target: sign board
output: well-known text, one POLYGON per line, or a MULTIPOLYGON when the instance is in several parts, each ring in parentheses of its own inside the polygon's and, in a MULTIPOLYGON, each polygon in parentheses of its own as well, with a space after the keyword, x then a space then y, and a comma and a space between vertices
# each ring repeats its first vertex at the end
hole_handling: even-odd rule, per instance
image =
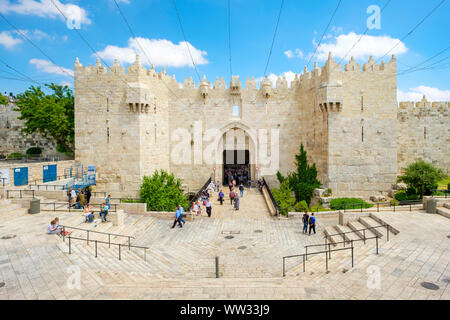
POLYGON ((0 169, 0 186, 4 185, 8 185, 10 182, 10 169, 0 169))
POLYGON ((15 168, 14 171, 14 185, 17 186, 27 185, 28 183, 28 167, 24 167, 20 168, 15 168))
POLYGON ((88 165, 88 172, 95 172, 96 170, 96 169, 95 165, 88 165))

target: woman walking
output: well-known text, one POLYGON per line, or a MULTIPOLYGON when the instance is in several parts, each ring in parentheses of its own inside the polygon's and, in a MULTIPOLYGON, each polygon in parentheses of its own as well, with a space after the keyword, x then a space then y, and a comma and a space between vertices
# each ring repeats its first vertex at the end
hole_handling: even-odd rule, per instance
POLYGON ((234 199, 234 207, 236 211, 239 210, 239 196, 236 192, 234 199))

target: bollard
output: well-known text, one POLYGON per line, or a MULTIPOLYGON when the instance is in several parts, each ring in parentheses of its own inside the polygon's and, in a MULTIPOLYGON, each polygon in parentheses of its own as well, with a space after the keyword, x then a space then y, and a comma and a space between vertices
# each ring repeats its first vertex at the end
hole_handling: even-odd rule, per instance
POLYGON ((215 258, 215 264, 216 278, 219 278, 219 258, 217 255, 215 258))

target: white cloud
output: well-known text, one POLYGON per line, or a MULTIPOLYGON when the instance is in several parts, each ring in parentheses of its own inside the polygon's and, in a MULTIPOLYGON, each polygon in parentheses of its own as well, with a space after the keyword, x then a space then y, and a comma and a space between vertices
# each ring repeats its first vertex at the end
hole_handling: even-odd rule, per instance
POLYGON ((72 87, 72 83, 66 81, 62 81, 60 85, 70 87, 68 88, 72 87))
POLYGON ((39 59, 31 59, 28 63, 35 65, 37 69, 46 73, 58 75, 71 76, 73 76, 73 70, 58 66, 47 60, 39 59))
POLYGON ((411 91, 405 92, 397 89, 397 99, 400 103, 400 101, 420 101, 424 95, 428 101, 450 101, 450 90, 439 90, 441 89, 425 86, 418 86, 418 87, 408 89, 411 91))
POLYGON ((303 53, 300 49, 296 48, 294 53, 292 50, 288 50, 283 53, 289 58, 303 58, 304 54, 303 53))
POLYGON ((70 3, 64 4, 57 0, 52 1, 56 4, 54 5, 51 0, 42 0, 38 1, 32 0, 23 0, 16 2, 12 2, 9 0, 0 0, 0 13, 6 14, 11 12, 24 15, 30 15, 42 17, 57 18, 65 21, 65 19, 58 10, 55 5, 59 8, 69 21, 76 21, 82 24, 90 24, 91 22, 87 16, 87 12, 82 8, 76 5, 70 3))
MULTIPOLYGON (((140 46, 141 46, 153 64, 157 66, 162 66, 181 67, 188 66, 193 67, 193 65, 185 42, 180 42, 177 44, 165 39, 151 39, 138 37, 136 38, 130 38, 127 47, 121 47, 110 45, 106 46, 104 50, 97 53, 105 60, 112 61, 116 58, 119 62, 130 64, 134 62, 136 53, 140 54, 140 59, 142 64, 149 66, 149 63, 145 54, 141 51, 140 46)), ((198 49, 187 43, 196 65, 208 64, 208 62, 206 58, 207 52, 198 49)))
POLYGON ((15 38, 11 36, 10 32, 6 31, 4 31, 0 33, 0 44, 6 47, 7 49, 11 49, 22 42, 22 40, 18 38, 15 38))
MULTIPOLYGON (((279 75, 274 74, 272 73, 267 76, 268 78, 272 83, 274 87, 276 86, 276 82, 279 77, 285 77, 288 83, 289 88, 291 83, 295 78, 296 73, 295 73, 292 71, 286 71, 288 72, 284 72, 279 75)), ((256 79, 255 80, 259 87, 260 82, 263 81, 264 77, 260 77, 256 79)))
POLYGON ((400 39, 392 38, 389 36, 381 36, 361 35, 351 32, 347 34, 342 34, 334 37, 334 41, 329 43, 323 43, 318 47, 316 56, 318 61, 323 61, 327 60, 329 52, 332 52, 333 57, 338 58, 343 58, 358 40, 361 37, 359 42, 345 58, 349 60, 352 55, 355 59, 362 60, 366 60, 372 55, 375 59, 381 57, 392 48, 396 46, 389 54, 387 57, 388 60, 392 54, 399 55, 408 51, 408 49, 402 41, 397 45, 400 39))

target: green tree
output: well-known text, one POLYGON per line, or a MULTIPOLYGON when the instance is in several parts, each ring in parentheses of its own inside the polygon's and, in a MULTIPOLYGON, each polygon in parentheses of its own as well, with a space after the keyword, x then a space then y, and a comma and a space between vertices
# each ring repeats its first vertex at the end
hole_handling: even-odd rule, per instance
POLYGON ((277 177, 280 182, 281 183, 287 179, 291 188, 294 191, 296 203, 305 200, 309 206, 310 205, 312 196, 314 189, 319 188, 321 185, 320 181, 317 180, 317 170, 315 164, 309 165, 307 158, 307 154, 304 148, 303 144, 301 144, 300 149, 300 153, 295 156, 297 169, 296 172, 292 172, 288 174, 287 178, 283 177, 281 173, 277 171, 277 177))
POLYGON ((142 184, 140 188, 140 197, 144 200, 147 205, 147 210, 152 211, 174 211, 179 203, 186 211, 188 208, 188 199, 184 194, 181 185, 181 180, 163 170, 159 171, 155 171, 151 177, 147 176, 144 176, 142 184))
POLYGON ((280 184, 280 188, 273 188, 271 191, 276 201, 280 211, 283 215, 287 215, 289 211, 290 210, 291 210, 295 203, 295 199, 292 195, 292 190, 289 185, 289 181, 284 181, 280 184))
POLYGON ((442 169, 434 167, 431 163, 425 161, 420 159, 413 163, 402 169, 404 174, 398 177, 398 182, 403 182, 416 190, 418 194, 422 199, 423 195, 427 195, 431 194, 433 189, 437 189, 438 182, 446 177, 442 169))
POLYGON ((0 105, 5 105, 9 103, 8 99, 6 98, 8 97, 6 97, 1 94, 0 95, 0 105))
POLYGON ((19 119, 25 120, 23 131, 29 134, 35 133, 39 133, 46 138, 56 142, 59 150, 64 150, 73 152, 74 148, 74 98, 72 90, 65 86, 57 85, 52 83, 46 85, 53 93, 47 94, 42 91, 40 86, 36 87, 32 86, 23 93, 18 94, 16 103, 17 107, 16 110, 21 112, 19 119))

